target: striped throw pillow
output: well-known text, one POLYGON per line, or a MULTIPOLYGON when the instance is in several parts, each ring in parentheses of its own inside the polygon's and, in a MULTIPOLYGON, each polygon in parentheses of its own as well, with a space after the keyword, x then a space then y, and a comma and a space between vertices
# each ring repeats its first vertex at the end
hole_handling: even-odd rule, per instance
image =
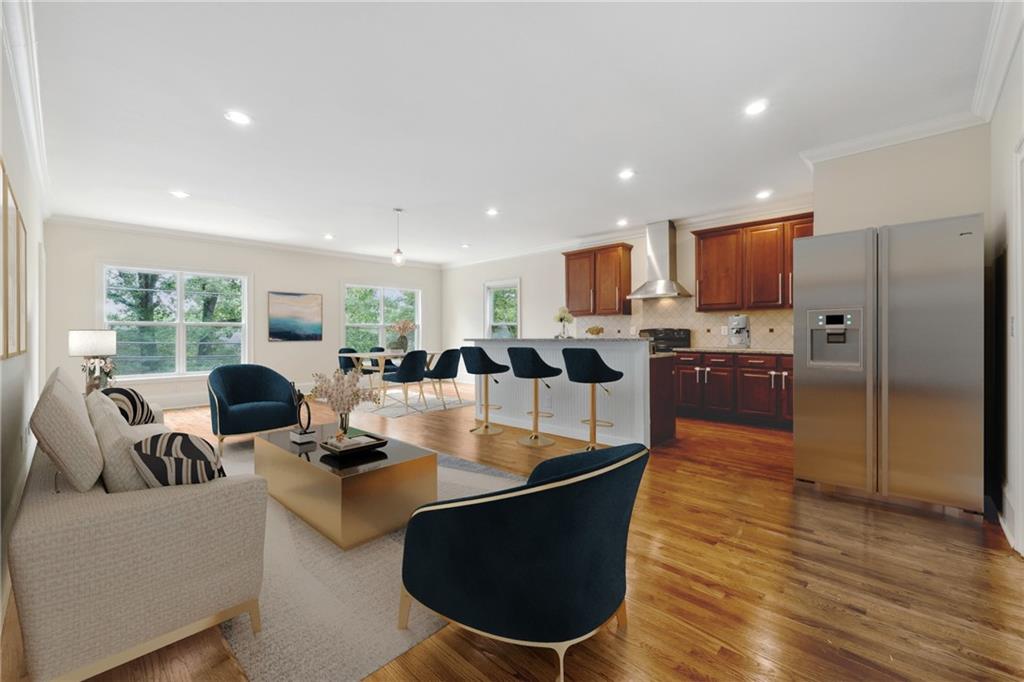
POLYGON ((111 387, 102 389, 104 394, 111 398, 129 425, 151 424, 155 422, 155 417, 149 405, 139 392, 132 388, 111 387))
POLYGON ((133 451, 133 460, 139 472, 149 487, 203 483, 226 475, 221 465, 219 456, 213 446, 205 440, 197 436, 179 432, 171 432, 153 435, 134 444, 133 451))

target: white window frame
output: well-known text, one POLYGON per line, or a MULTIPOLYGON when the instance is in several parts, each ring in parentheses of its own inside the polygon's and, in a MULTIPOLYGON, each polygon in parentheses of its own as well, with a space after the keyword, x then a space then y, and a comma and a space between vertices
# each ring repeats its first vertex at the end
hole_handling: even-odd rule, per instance
POLYGON ((250 355, 251 335, 248 276, 244 274, 213 272, 191 269, 180 269, 104 263, 99 268, 100 292, 98 310, 99 323, 103 329, 118 325, 135 326, 175 326, 175 371, 170 373, 134 374, 117 374, 116 379, 133 381, 187 377, 206 377, 211 370, 186 371, 187 337, 186 329, 190 326, 236 326, 240 328, 242 337, 240 363, 247 363, 250 355), (108 270, 134 271, 153 274, 174 275, 176 282, 176 322, 126 321, 106 321, 107 275, 108 270), (241 284, 242 321, 238 323, 226 322, 185 322, 184 317, 184 278, 190 275, 239 279, 241 284))
POLYGON ((377 345, 386 348, 385 338, 386 330, 392 324, 383 322, 384 318, 384 301, 383 290, 388 289, 406 292, 413 292, 416 298, 414 323, 416 328, 415 341, 415 347, 408 350, 415 350, 423 347, 423 329, 421 321, 422 293, 421 289, 391 285, 347 283, 344 286, 344 294, 341 301, 342 331, 343 346, 348 347, 347 327, 355 327, 369 329, 378 328, 378 341, 377 345), (371 289, 376 289, 380 291, 378 299, 378 323, 350 323, 347 318, 347 295, 350 288, 371 289))
POLYGON ((483 332, 485 338, 491 338, 491 328, 496 324, 508 324, 506 323, 494 323, 493 318, 493 311, 491 290, 513 288, 517 291, 516 304, 516 338, 522 338, 523 331, 522 320, 522 294, 520 277, 500 280, 486 281, 483 286, 484 296, 484 327, 483 332))

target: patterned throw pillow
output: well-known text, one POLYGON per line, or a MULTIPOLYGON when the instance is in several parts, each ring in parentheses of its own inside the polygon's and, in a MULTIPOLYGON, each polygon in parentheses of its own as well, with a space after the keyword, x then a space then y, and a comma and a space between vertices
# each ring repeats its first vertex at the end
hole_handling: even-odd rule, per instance
POLYGON ((201 483, 225 476, 218 454, 212 445, 198 436, 179 432, 169 432, 151 436, 134 444, 133 458, 136 466, 149 487, 201 483))
POLYGON ((102 392, 112 399, 129 425, 151 424, 155 422, 155 417, 149 405, 139 392, 131 388, 112 387, 103 389, 102 392))

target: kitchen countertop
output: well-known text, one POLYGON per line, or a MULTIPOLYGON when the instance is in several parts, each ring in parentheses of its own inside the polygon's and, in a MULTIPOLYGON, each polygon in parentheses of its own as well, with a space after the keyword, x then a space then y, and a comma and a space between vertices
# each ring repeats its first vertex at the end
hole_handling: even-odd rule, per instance
POLYGON ((792 355, 793 351, 785 351, 749 348, 730 348, 677 348, 672 350, 676 352, 722 353, 739 354, 785 355, 792 355))
POLYGON ((675 358, 675 352, 656 352, 649 355, 651 359, 664 358, 675 358))

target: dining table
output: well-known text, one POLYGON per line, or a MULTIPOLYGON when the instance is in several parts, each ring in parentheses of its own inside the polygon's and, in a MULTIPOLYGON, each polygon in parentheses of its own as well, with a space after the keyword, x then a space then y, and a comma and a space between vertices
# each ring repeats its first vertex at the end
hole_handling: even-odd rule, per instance
MULTIPOLYGON (((393 350, 380 351, 354 352, 338 353, 338 357, 351 359, 357 371, 361 371, 365 368, 373 368, 379 379, 379 387, 374 389, 376 397, 374 401, 379 405, 383 405, 386 398, 386 386, 384 378, 386 371, 387 360, 396 360, 401 361, 409 351, 393 350)), ((437 351, 426 351, 427 357, 427 369, 430 369, 435 359, 441 353, 437 351)))

